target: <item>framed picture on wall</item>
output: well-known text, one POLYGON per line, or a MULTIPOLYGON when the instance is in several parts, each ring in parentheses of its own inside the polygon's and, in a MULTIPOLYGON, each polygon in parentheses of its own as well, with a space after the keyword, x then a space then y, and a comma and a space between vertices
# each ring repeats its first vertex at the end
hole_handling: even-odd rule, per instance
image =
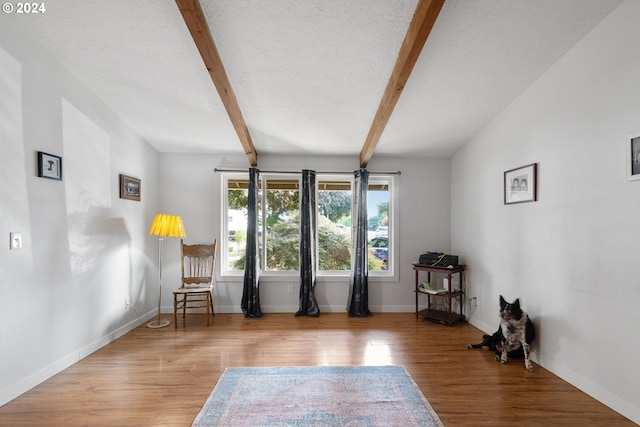
POLYGON ((62 180, 62 161, 61 157, 46 153, 38 151, 37 153, 38 165, 38 177, 39 177, 57 180, 62 180))
POLYGON ((121 174, 119 175, 120 187, 120 198, 125 199, 139 201, 141 200, 141 181, 140 179, 121 174))
POLYGON ((630 181, 640 180, 640 132, 636 133, 628 136, 626 142, 626 148, 627 180, 630 181))
POLYGON ((537 201, 537 163, 533 163, 528 165, 509 170, 504 173, 504 204, 511 204, 537 201))

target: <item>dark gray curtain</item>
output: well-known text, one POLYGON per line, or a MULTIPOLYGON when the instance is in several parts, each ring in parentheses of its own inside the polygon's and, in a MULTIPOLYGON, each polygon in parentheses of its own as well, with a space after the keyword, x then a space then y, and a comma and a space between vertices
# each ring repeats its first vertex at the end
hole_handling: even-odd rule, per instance
POLYGON ((248 210, 247 239, 246 248, 245 269, 243 293, 241 307, 245 317, 258 318, 263 316, 260 305, 259 288, 258 226, 258 191, 259 173, 258 169, 251 167, 249 171, 248 210))
POLYGON ((315 171, 307 170, 302 170, 302 186, 300 220, 300 247, 299 262, 300 278, 299 309, 295 315, 300 316, 304 315, 312 317, 318 317, 320 313, 315 296, 316 274, 317 221, 316 186, 316 175, 315 171))
POLYGON ((367 317, 372 315, 368 306, 368 238, 367 197, 369 172, 365 169, 361 169, 355 172, 355 190, 353 195, 356 213, 354 220, 352 239, 352 273, 350 281, 348 308, 348 314, 352 317, 367 317))

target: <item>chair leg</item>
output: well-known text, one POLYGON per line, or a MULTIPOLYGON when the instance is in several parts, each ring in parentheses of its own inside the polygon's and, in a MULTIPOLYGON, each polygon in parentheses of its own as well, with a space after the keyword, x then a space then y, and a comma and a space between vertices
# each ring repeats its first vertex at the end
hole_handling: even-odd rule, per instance
POLYGON ((205 295, 207 301, 206 312, 206 318, 207 322, 206 325, 208 326, 210 325, 209 314, 210 308, 211 306, 210 299, 209 295, 205 295))
POLYGON ((174 328, 177 328, 177 314, 176 316, 177 308, 177 296, 174 292, 174 302, 173 306, 174 310, 174 328))
MULTIPOLYGON (((182 304, 182 310, 183 324, 186 324, 186 310, 188 302, 188 294, 183 294, 182 300, 179 300, 179 294, 174 294, 174 327, 177 328, 177 311, 179 308, 181 302, 182 304)), ((210 314, 212 320, 215 315, 212 294, 207 292, 206 297, 207 304, 206 308, 207 326, 211 325, 210 324, 210 314)), ((196 301, 201 303, 201 300, 196 301)))

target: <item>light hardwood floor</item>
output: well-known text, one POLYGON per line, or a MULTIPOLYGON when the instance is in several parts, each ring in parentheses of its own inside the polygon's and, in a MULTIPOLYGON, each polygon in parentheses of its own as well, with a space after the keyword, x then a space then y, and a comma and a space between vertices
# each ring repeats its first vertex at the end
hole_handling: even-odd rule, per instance
POLYGON ((324 313, 318 318, 296 317, 291 314, 268 314, 263 319, 245 319, 241 314, 216 314, 212 326, 206 327, 203 315, 188 315, 186 328, 179 319, 178 328, 149 329, 142 325, 54 377, 0 408, 0 426, 190 426, 224 369, 233 366, 404 365, 446 426, 631 426, 635 424, 537 365, 534 373, 527 372, 519 359, 503 365, 495 361, 490 351, 466 349, 466 343, 481 342, 482 332, 470 325, 463 323, 449 327, 416 319, 414 313, 377 313, 366 319, 349 318, 345 313, 324 313))

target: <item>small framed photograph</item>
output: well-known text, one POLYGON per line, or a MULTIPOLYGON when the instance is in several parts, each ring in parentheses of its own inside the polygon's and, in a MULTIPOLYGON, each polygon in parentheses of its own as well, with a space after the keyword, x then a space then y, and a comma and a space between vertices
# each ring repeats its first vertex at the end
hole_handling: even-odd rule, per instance
POLYGON ((61 157, 46 153, 38 151, 37 153, 38 163, 38 177, 39 177, 57 180, 62 180, 62 161, 61 157))
POLYGON ((511 204, 537 201, 537 163, 527 165, 504 172, 504 204, 511 204))
POLYGON ((139 201, 141 200, 141 180, 136 178, 121 174, 119 175, 120 187, 120 198, 125 199, 139 201))
POLYGON ((626 145, 627 180, 630 181, 640 180, 640 132, 627 136, 626 145))

